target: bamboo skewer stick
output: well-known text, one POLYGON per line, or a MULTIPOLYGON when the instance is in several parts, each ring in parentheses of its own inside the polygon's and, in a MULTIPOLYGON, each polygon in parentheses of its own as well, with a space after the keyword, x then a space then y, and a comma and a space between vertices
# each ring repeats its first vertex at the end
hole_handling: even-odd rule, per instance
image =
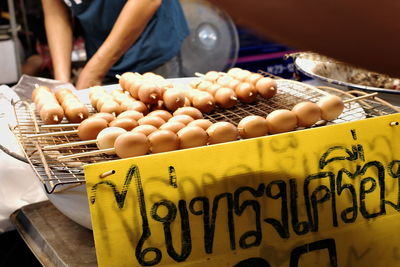
POLYGON ((69 155, 61 156, 57 157, 58 160, 69 159, 74 158, 78 158, 88 156, 92 156, 99 155, 105 153, 115 153, 115 148, 107 148, 109 149, 104 149, 92 151, 90 151, 79 153, 69 155))
POLYGON ((55 145, 44 146, 42 149, 44 150, 48 150, 62 148, 76 146, 83 145, 92 144, 96 143, 96 140, 87 140, 85 141, 80 141, 76 142, 66 143, 55 145))
POLYGON ((344 104, 349 103, 355 101, 364 99, 376 96, 377 95, 379 94, 376 92, 369 94, 353 98, 349 99, 343 101, 344 104))
POLYGON ((49 124, 39 126, 42 128, 55 128, 72 127, 77 127, 81 124, 77 123, 66 123, 62 124, 49 124))
POLYGON ((44 137, 51 136, 64 135, 75 134, 79 132, 76 130, 71 130, 69 131, 65 131, 53 132, 43 133, 27 135, 26 137, 29 138, 33 138, 44 137))

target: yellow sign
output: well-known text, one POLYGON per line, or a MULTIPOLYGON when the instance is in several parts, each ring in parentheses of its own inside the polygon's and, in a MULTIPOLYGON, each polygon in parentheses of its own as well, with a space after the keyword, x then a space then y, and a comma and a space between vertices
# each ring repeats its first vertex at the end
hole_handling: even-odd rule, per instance
POLYGON ((395 122, 400 122, 400 113, 360 121, 217 145, 89 165, 85 167, 85 172, 98 262, 100 266, 262 266, 400 266, 400 127, 395 122), (99 177, 104 173, 112 173, 104 178, 99 177))

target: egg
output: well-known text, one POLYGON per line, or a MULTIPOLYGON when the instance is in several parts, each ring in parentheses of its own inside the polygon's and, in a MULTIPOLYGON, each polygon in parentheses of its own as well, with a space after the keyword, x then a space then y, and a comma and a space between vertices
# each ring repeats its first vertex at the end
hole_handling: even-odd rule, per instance
POLYGON ((186 126, 184 123, 177 121, 169 121, 162 125, 161 125, 159 129, 162 130, 169 130, 175 133, 176 133, 180 130, 186 126))
POLYGON ((254 87, 258 81, 262 78, 263 78, 263 75, 262 75, 258 73, 252 73, 247 77, 246 82, 251 83, 254 87))
POLYGON ((137 121, 132 119, 133 118, 124 117, 126 118, 117 118, 109 123, 109 126, 112 127, 117 127, 125 129, 127 131, 129 131, 138 126, 138 122, 137 121))
POLYGON ((136 121, 137 121, 145 116, 141 112, 134 110, 128 110, 121 113, 116 117, 119 118, 130 118, 136 121))
POLYGON ((208 87, 206 91, 212 95, 213 96, 215 96, 216 91, 221 88, 221 85, 215 83, 213 84, 209 87, 208 87))
POLYGON ((147 136, 156 131, 157 131, 158 128, 152 125, 146 124, 142 125, 140 125, 134 128, 131 132, 139 132, 145 134, 147 136))
POLYGON ((99 149, 103 149, 112 148, 114 147, 114 143, 117 137, 122 134, 127 132, 125 129, 117 127, 107 127, 109 128, 105 128, 99 132, 96 138, 96 143, 99 149))
POLYGON ((207 92, 204 92, 200 91, 199 93, 192 97, 192 105, 199 110, 204 113, 209 113, 214 109, 215 105, 215 101, 213 96, 207 92))
POLYGON ((203 118, 203 114, 202 113, 199 109, 192 107, 182 107, 178 109, 173 113, 174 116, 179 115, 187 115, 193 118, 194 119, 201 119, 203 118))
POLYGON ((113 100, 111 101, 104 102, 99 110, 99 112, 111 113, 112 114, 117 115, 121 112, 121 108, 119 104, 113 100))
POLYGON ((113 114, 101 112, 100 113, 96 113, 91 116, 90 118, 101 118, 107 121, 108 123, 114 120, 115 118, 115 116, 113 114))
POLYGON ((182 91, 182 90, 174 88, 173 88, 166 90, 163 94, 163 98, 164 104, 167 110, 174 111, 179 108, 184 106, 185 102, 185 95, 182 91))
POLYGON ((321 119, 321 110, 317 104, 310 102, 300 102, 293 107, 292 110, 296 115, 297 117, 297 125, 303 127, 309 127, 313 125, 318 121, 321 119))
POLYGON ((237 95, 238 100, 244 103, 251 103, 255 101, 257 97, 257 91, 255 87, 252 84, 248 83, 240 83, 237 87, 235 91, 236 95, 237 95))
POLYGON ((40 110, 40 117, 44 122, 46 124, 56 124, 60 123, 63 119, 64 115, 64 111, 61 106, 57 103, 50 103, 43 105, 41 109, 40 110))
POLYGON ((277 85, 276 81, 268 77, 264 77, 264 78, 259 79, 256 83, 255 87, 259 94, 265 98, 270 98, 274 96, 277 92, 277 85))
POLYGON ((194 120, 191 116, 183 114, 181 115, 177 115, 172 117, 168 122, 177 121, 182 123, 186 125, 192 121, 194 120))
POLYGON ((68 106, 64 109, 65 115, 70 123, 78 123, 82 121, 87 118, 88 118, 89 114, 89 111, 87 107, 83 104, 79 102, 76 103, 68 106))
POLYGON ((207 91, 207 89, 211 86, 212 86, 213 83, 212 82, 207 80, 205 80, 201 81, 197 86, 196 89, 203 91, 207 91))
POLYGON ((150 143, 150 149, 152 153, 157 153, 171 151, 179 149, 179 140, 178 136, 174 132, 167 130, 158 130, 148 135, 148 139, 150 143))
POLYGON ((203 128, 205 130, 206 130, 213 124, 210 120, 206 119, 198 119, 196 120, 195 120, 189 123, 187 126, 197 126, 203 128))
POLYGON ((121 158, 126 158, 139 156, 147 154, 149 150, 150 146, 146 135, 142 133, 138 132, 127 132, 118 136, 115 140, 114 146, 116 154, 121 158))
POLYGON ((155 126, 157 128, 158 128, 166 122, 161 118, 157 116, 146 116, 138 120, 139 125, 142 125, 147 124, 155 126))
POLYGON ((263 117, 255 115, 251 115, 244 118, 239 122, 238 127, 239 134, 243 139, 258 137, 267 135, 269 130, 267 120, 263 117))
POLYGON ((81 140, 95 140, 99 132, 105 128, 108 127, 108 123, 105 119, 98 117, 91 117, 86 119, 80 123, 77 129, 78 131, 78 135, 81 140))
POLYGON ((214 82, 221 76, 217 71, 209 71, 205 74, 204 79, 209 81, 214 82))
POLYGON ((267 118, 266 118, 270 134, 274 134, 281 133, 291 131, 295 129, 297 125, 297 118, 295 113, 289 110, 283 109, 278 109, 268 114, 267 118))
POLYGON ((223 87, 219 89, 218 89, 214 97, 215 97, 215 101, 217 105, 223 108, 230 108, 236 105, 238 101, 238 99, 236 93, 230 88, 223 87))
POLYGON ((317 105, 320 107, 321 111, 321 117, 323 120, 330 121, 336 119, 343 112, 344 108, 344 104, 341 98, 337 96, 333 95, 328 95, 323 97, 318 101, 317 105))
POLYGON ((135 110, 140 112, 145 115, 148 113, 148 108, 143 102, 135 100, 130 100, 127 102, 124 101, 121 105, 121 108, 124 108, 124 110, 135 110))
POLYGON ((177 134, 179 138, 180 142, 180 148, 183 149, 196 147, 203 146, 207 145, 208 139, 208 135, 205 130, 197 126, 187 126, 178 131, 177 134))
POLYGON ((233 141, 237 140, 238 136, 238 131, 236 126, 231 123, 227 122, 217 122, 210 126, 206 131, 209 136, 209 140, 208 143, 210 144, 214 144, 226 142, 233 141))
POLYGON ((167 121, 171 118, 173 117, 171 113, 165 110, 156 110, 151 112, 146 116, 156 116, 161 118, 165 121, 167 121))
POLYGON ((139 87, 138 92, 138 96, 140 101, 147 104, 153 104, 157 103, 157 101, 161 99, 161 90, 159 86, 155 83, 151 81, 147 81, 139 87))
POLYGON ((216 82, 218 84, 222 86, 220 87, 229 87, 230 82, 234 79, 236 78, 233 77, 228 75, 224 75, 220 77, 219 77, 216 82))

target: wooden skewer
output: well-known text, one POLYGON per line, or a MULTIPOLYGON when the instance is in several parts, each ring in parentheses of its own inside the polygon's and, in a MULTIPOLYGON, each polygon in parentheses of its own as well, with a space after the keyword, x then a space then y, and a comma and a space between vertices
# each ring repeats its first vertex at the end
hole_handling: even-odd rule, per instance
POLYGON ((375 92, 373 93, 372 93, 365 95, 349 99, 343 101, 343 103, 346 103, 344 104, 349 103, 355 101, 364 99, 376 96, 379 93, 375 92))
POLYGON ((29 138, 34 138, 50 136, 64 135, 75 134, 79 132, 76 130, 71 130, 69 131, 64 131, 52 132, 36 134, 27 135, 26 137, 29 138))
POLYGON ((71 127, 77 127, 81 124, 77 123, 73 123, 69 124, 58 124, 42 125, 39 127, 44 128, 56 128, 71 127))
POLYGON ((45 150, 55 149, 67 147, 70 147, 82 145, 92 144, 96 143, 96 140, 85 140, 87 141, 82 141, 66 143, 55 145, 44 146, 42 149, 45 150))
POLYGON ((195 74, 195 76, 199 77, 203 77, 206 75, 198 72, 193 73, 195 74))
POLYGON ((118 80, 122 78, 122 76, 118 74, 114 76, 118 79, 118 80))
POLYGON ((101 154, 106 153, 115 153, 115 148, 107 148, 109 149, 104 149, 92 151, 85 152, 68 155, 62 156, 57 157, 58 160, 69 159, 74 158, 78 158, 88 156, 92 156, 101 154))

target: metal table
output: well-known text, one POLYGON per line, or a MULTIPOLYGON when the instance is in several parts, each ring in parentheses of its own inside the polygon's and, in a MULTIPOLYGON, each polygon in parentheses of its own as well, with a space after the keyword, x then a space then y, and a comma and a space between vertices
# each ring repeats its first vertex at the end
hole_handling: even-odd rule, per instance
POLYGON ((48 201, 26 205, 13 213, 10 217, 11 221, 14 225, 21 236, 40 262, 45 266, 97 266, 93 235, 92 231, 85 228, 74 222, 65 216, 48 201))

